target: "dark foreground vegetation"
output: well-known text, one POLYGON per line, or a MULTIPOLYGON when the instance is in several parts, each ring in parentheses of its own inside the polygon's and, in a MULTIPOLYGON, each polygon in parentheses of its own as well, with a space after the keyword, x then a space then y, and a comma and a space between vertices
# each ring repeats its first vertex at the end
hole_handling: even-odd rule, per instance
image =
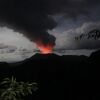
POLYGON ((18 81, 22 81, 27 82, 27 81, 32 82, 34 81, 38 83, 38 90, 35 92, 33 92, 33 95, 29 95, 28 97, 25 97, 25 100, 54 100, 52 99, 59 100, 57 99, 64 100, 76 100, 74 99, 81 100, 90 100, 88 99, 95 100, 100 99, 100 68, 99 70, 100 64, 100 51, 96 51, 89 56, 91 57, 81 56, 59 56, 55 54, 41 55, 43 54, 36 54, 32 57, 22 62, 17 63, 13 64, 3 63, 5 62, 0 63, 0 80, 1 80, 6 77, 12 77, 12 74, 18 81))

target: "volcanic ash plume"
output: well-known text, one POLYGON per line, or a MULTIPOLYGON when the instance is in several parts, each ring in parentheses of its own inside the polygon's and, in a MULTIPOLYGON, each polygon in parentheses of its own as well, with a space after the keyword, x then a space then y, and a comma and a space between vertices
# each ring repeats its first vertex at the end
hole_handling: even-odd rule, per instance
POLYGON ((100 7, 100 0, 0 0, 0 26, 6 26, 11 28, 23 34, 32 41, 36 43, 37 47, 39 48, 42 53, 48 53, 52 52, 52 50, 55 44, 55 37, 49 34, 47 31, 56 27, 57 23, 54 21, 52 16, 61 14, 63 15, 67 18, 74 18, 78 16, 83 15, 87 16, 87 12, 89 15, 90 13, 91 12, 93 7, 95 8, 100 7))
POLYGON ((48 37, 47 35, 43 36, 42 35, 42 39, 40 38, 36 39, 35 42, 37 46, 37 47, 43 55, 44 54, 52 53, 53 47, 55 46, 55 42, 56 38, 49 34, 48 33, 48 37), (46 38, 46 36, 47 36, 47 37, 46 38))
POLYGON ((56 23, 51 16, 50 16, 48 11, 47 10, 47 6, 44 1, 40 0, 8 0, 10 1, 6 0, 1 0, 0 3, 0 25, 2 26, 6 26, 15 30, 16 31, 20 32, 21 33, 25 36, 30 40, 36 43, 37 47, 39 48, 42 53, 48 53, 52 52, 52 50, 55 44, 55 37, 49 34, 47 31, 54 28, 56 25, 56 23))

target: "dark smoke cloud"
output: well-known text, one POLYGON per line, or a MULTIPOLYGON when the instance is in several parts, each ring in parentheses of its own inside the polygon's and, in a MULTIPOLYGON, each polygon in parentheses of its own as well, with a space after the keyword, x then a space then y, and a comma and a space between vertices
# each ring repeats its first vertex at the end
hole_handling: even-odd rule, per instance
POLYGON ((99 6, 100 2, 100 0, 0 0, 0 22, 1 26, 3 26, 5 25, 14 29, 21 32, 30 39, 30 40, 35 41, 38 39, 42 39, 40 40, 45 44, 52 43, 50 44, 55 44, 55 37, 51 35, 47 32, 49 29, 53 29, 56 25, 56 22, 52 19, 51 15, 60 14, 65 14, 66 17, 71 17, 73 18, 82 15, 86 15, 86 16, 90 15, 91 11, 92 11, 91 9, 99 6))

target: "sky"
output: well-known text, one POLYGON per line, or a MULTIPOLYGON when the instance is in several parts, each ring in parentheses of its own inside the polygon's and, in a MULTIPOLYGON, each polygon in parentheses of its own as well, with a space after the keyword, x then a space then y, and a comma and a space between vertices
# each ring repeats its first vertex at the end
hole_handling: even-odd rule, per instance
MULTIPOLYGON (((72 54, 74 54, 75 50, 80 50, 79 53, 76 52, 77 55, 80 54, 82 49, 86 51, 87 50, 89 51, 100 48, 100 39, 96 40, 92 39, 88 40, 89 39, 83 39, 79 41, 75 41, 75 36, 77 36, 81 34, 85 34, 95 29, 96 29, 100 30, 100 12, 99 14, 100 8, 100 0, 0 0, 0 61, 9 61, 7 62, 15 61, 19 61, 27 58, 35 54, 38 49, 43 50, 44 50, 44 48, 50 49, 57 52, 58 51, 64 50, 66 51, 64 52, 69 52, 65 50, 72 50, 72 54)), ((89 54, 85 53, 87 55, 91 54, 88 52, 89 54)), ((67 54, 69 53, 64 53, 67 54)))

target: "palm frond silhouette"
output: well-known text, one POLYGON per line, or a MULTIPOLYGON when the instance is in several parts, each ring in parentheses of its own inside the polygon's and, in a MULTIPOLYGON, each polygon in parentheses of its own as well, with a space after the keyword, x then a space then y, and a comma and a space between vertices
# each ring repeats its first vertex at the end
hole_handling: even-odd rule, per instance
POLYGON ((37 83, 33 82, 34 83, 25 82, 27 83, 23 82, 18 82, 15 80, 17 79, 12 76, 11 80, 10 78, 5 78, 0 84, 2 88, 0 90, 0 100, 22 100, 22 97, 26 96, 33 93, 32 92, 32 91, 36 91, 37 89, 37 83))

